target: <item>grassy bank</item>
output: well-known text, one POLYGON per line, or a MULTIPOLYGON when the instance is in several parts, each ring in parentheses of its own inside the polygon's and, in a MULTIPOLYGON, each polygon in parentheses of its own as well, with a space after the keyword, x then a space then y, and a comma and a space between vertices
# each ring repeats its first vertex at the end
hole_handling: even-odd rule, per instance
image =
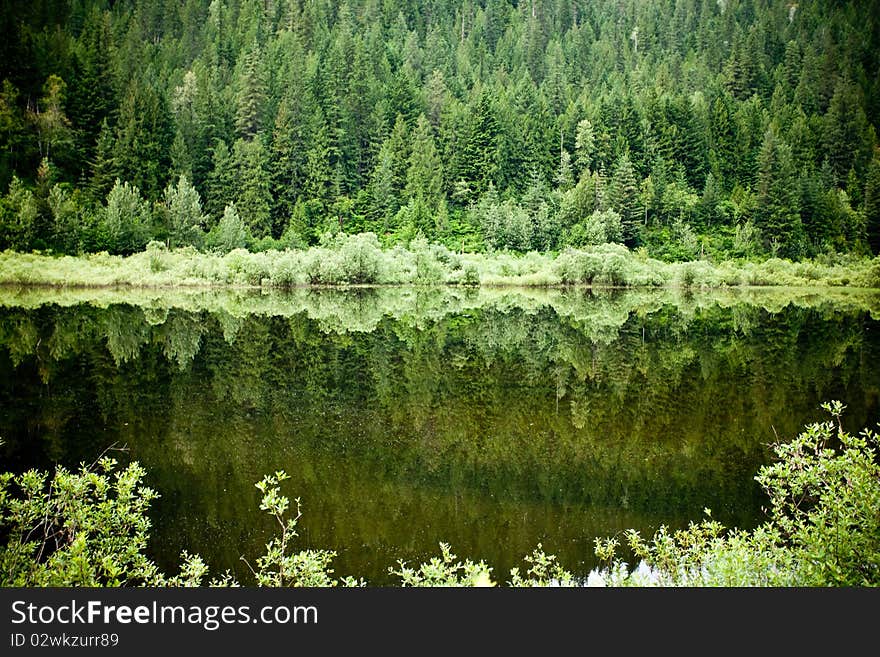
POLYGON ((413 240, 408 248, 382 249, 374 234, 341 235, 325 245, 308 249, 251 253, 240 248, 225 255, 202 253, 192 248, 170 250, 160 243, 152 241, 144 252, 125 257, 100 253, 75 257, 7 252, 0 253, 0 284, 100 287, 121 286, 150 287, 184 287, 225 286, 287 288, 314 285, 438 285, 548 287, 570 285, 626 287, 657 287, 666 286, 712 288, 744 286, 847 287, 880 288, 880 257, 872 259, 841 256, 796 262, 776 258, 762 261, 698 261, 666 263, 614 243, 554 254, 533 252, 522 255, 500 252, 485 254, 458 253, 423 240, 413 240))

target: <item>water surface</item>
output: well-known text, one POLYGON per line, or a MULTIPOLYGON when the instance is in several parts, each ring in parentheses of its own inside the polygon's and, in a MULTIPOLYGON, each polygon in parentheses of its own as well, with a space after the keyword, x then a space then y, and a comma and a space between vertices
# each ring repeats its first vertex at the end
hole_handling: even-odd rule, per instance
POLYGON ((726 524, 750 528, 762 520, 765 498, 752 477, 770 457, 769 442, 793 437, 806 422, 824 419, 819 403, 836 398, 847 404, 846 422, 853 430, 879 421, 880 303, 873 295, 779 290, 686 294, 677 291, 501 290, 371 288, 352 290, 297 290, 287 294, 243 292, 2 290, 0 300, 0 451, 9 469, 90 462, 110 446, 125 446, 119 460, 137 459, 148 469, 147 482, 162 495, 153 507, 152 556, 172 572, 183 549, 202 554, 214 572, 230 569, 245 583, 250 576, 241 556, 255 562, 273 526, 258 510, 256 483, 265 473, 286 469, 285 493, 302 500, 298 546, 336 550, 335 573, 365 577, 370 584, 394 584, 388 568, 434 556, 443 540, 459 555, 488 562, 501 582, 538 544, 582 576, 595 566, 592 541, 632 527, 648 534, 662 524, 678 528, 701 518, 705 507, 726 524))

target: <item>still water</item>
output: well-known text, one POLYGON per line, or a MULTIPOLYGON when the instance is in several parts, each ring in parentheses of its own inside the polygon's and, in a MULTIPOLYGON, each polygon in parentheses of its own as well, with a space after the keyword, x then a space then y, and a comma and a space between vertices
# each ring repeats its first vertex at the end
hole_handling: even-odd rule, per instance
POLYGON ((707 506, 722 523, 748 528, 760 523, 765 498, 752 477, 770 457, 769 443, 793 437, 806 422, 826 419, 818 405, 833 398, 845 402, 848 429, 876 425, 880 417, 880 300, 876 295, 780 290, 714 292, 371 288, 350 290, 296 290, 290 293, 0 290, 0 437, 4 471, 91 461, 112 446, 119 461, 137 460, 147 468, 147 483, 162 495, 152 506, 151 554, 164 570, 175 573, 182 549, 201 554, 216 574, 228 569, 246 584, 250 576, 242 557, 254 564, 274 527, 261 511, 255 481, 280 468, 292 475, 283 492, 302 501, 297 547, 334 549, 334 574, 364 577, 370 585, 396 584, 388 569, 437 555, 442 540, 459 556, 487 562, 500 582, 539 544, 573 572, 585 576, 596 564, 592 541, 633 527, 646 535, 661 525, 677 528, 701 519, 707 506))

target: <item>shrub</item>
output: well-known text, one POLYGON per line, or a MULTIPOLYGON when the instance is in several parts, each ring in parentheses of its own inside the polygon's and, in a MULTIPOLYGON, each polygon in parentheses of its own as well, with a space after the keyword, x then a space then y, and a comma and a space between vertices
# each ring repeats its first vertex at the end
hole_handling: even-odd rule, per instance
POLYGON ((341 273, 340 282, 355 284, 366 284, 379 282, 380 277, 382 258, 382 251, 377 236, 373 233, 361 233, 354 235, 340 235, 337 239, 338 257, 341 273))
POLYGON ((47 473, 30 470, 18 476, 7 473, 0 475, 0 519, 8 542, 0 550, 0 582, 4 586, 98 586, 147 585, 154 583, 159 574, 155 564, 144 555, 150 523, 145 511, 157 494, 141 484, 145 471, 134 463, 112 477, 116 460, 102 457, 94 469, 84 467, 76 474, 59 466, 51 480, 47 473))

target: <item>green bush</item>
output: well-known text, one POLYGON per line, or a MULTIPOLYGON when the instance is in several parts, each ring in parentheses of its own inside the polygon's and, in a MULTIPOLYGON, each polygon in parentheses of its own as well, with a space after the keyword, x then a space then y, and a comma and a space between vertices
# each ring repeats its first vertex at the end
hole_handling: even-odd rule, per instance
POLYGON ((94 469, 83 467, 77 474, 59 467, 50 481, 47 473, 30 470, 18 476, 7 473, 0 475, 0 523, 8 542, 0 550, 0 583, 4 586, 102 586, 151 585, 162 579, 155 564, 145 556, 150 522, 146 512, 151 501, 158 496, 153 490, 142 485, 144 469, 135 463, 114 474, 116 460, 102 457, 94 469))

